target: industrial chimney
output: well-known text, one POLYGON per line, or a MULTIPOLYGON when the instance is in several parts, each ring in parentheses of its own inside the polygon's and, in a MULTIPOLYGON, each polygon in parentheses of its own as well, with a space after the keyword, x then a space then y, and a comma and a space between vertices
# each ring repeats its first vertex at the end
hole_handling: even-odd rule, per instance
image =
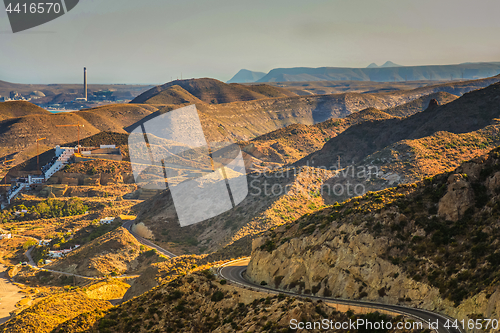
POLYGON ((87 92, 87 71, 85 66, 84 68, 84 97, 86 102, 88 97, 87 92))

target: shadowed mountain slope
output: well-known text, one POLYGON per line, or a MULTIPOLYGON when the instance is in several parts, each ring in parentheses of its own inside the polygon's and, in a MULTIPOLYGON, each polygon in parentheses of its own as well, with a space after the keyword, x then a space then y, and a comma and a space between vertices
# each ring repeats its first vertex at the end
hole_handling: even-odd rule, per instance
POLYGON ((485 88, 471 92, 454 101, 442 106, 433 106, 424 111, 402 119, 397 118, 377 121, 370 123, 363 123, 351 127, 333 139, 327 142, 323 148, 298 162, 299 165, 314 161, 316 165, 335 165, 339 155, 344 161, 351 161, 358 162, 367 156, 376 152, 391 144, 407 139, 416 139, 431 135, 439 131, 445 131, 458 134, 475 131, 494 123, 494 118, 500 116, 500 82, 485 88))

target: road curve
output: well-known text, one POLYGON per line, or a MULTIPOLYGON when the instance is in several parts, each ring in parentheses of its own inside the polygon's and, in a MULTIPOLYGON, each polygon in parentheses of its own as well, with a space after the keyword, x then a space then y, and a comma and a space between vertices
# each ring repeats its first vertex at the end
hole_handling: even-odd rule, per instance
POLYGON ((412 308, 396 305, 392 305, 372 302, 338 299, 314 296, 306 295, 301 295, 286 291, 277 290, 256 284, 245 279, 243 275, 251 258, 246 258, 241 260, 229 262, 220 267, 218 272, 221 277, 238 285, 247 287, 261 291, 271 293, 280 293, 292 296, 313 299, 331 303, 368 307, 378 309, 386 310, 403 314, 410 316, 414 318, 428 322, 434 322, 439 321, 438 333, 462 333, 461 330, 454 328, 447 328, 443 326, 450 318, 440 314, 422 309, 412 308))
POLYGON ((123 223, 122 227, 126 229, 130 233, 142 244, 155 249, 159 252, 171 258, 176 257, 176 255, 158 246, 152 242, 140 236, 134 232, 132 230, 132 226, 134 221, 127 221, 123 223))

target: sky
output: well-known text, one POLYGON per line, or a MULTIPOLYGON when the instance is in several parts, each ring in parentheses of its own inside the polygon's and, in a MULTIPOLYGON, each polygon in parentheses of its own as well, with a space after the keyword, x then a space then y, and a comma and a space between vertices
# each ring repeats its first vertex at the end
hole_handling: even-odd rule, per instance
POLYGON ((301 67, 365 67, 374 62, 380 65, 389 60, 402 65, 430 65, 475 62, 500 61, 500 19, 500 0, 307 0, 120 0, 81 0, 75 8, 58 19, 27 31, 13 34, 5 12, 0 9, 0 80, 18 83, 79 83, 82 79, 82 67, 88 67, 89 83, 160 84, 179 78, 210 77, 226 81, 243 68, 256 71, 267 72, 274 68, 301 67))

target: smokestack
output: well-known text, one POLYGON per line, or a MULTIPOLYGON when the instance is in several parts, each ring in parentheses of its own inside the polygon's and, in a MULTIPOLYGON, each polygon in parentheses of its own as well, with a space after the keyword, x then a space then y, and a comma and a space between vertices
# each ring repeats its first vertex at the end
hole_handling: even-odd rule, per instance
POLYGON ((87 71, 85 66, 84 68, 84 97, 87 102, 88 95, 87 94, 87 71))

